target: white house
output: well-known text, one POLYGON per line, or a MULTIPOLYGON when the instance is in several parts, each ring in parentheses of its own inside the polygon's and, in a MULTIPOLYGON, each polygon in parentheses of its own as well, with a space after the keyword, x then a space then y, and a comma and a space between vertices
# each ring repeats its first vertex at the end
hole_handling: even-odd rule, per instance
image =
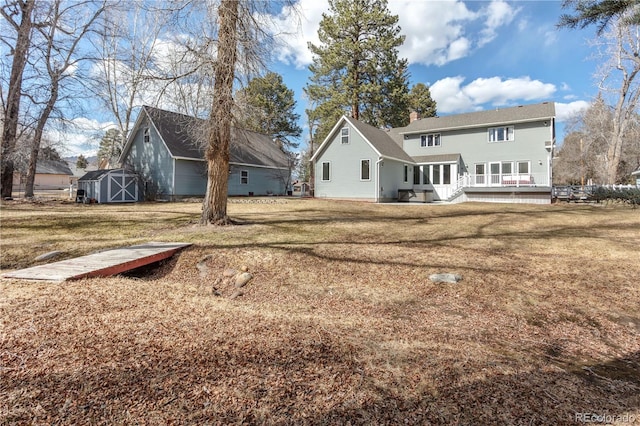
POLYGON ((338 121, 311 159, 316 170, 315 193, 317 197, 364 200, 378 202, 401 200, 414 201, 446 200, 451 202, 478 201, 538 203, 551 203, 551 166, 552 152, 555 142, 555 108, 553 103, 546 102, 538 104, 440 117, 420 119, 415 116, 407 127, 381 130, 345 116, 338 121))

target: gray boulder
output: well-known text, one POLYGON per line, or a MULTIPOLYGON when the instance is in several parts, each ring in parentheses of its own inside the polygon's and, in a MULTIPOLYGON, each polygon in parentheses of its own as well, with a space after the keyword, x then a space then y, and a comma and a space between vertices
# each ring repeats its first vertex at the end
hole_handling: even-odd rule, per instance
POLYGON ((433 274, 429 276, 429 278, 432 282, 437 283, 457 283, 462 280, 462 276, 458 274, 448 273, 440 273, 438 274, 433 274))

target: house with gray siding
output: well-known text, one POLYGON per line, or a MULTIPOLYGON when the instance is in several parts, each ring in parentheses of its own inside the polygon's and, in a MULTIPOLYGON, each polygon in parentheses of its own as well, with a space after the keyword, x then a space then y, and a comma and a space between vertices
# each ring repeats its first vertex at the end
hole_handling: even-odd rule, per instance
MULTIPOLYGON (((141 192, 148 199, 164 199, 173 200, 190 197, 203 197, 206 191, 207 177, 207 163, 204 157, 204 148, 206 140, 205 121, 197 118, 144 105, 125 145, 119 161, 126 170, 133 171, 138 175, 141 192)), ((290 179, 291 170, 288 157, 270 137, 243 129, 233 128, 230 149, 230 164, 228 186, 229 196, 285 195, 290 179)))
POLYGON ((316 171, 315 194, 320 197, 365 200, 379 202, 396 200, 419 201, 445 200, 452 202, 477 201, 544 203, 551 203, 551 166, 552 152, 555 142, 555 106, 550 101, 538 104, 421 119, 413 115, 409 126, 384 130, 375 128, 348 117, 341 118, 311 159, 316 171))

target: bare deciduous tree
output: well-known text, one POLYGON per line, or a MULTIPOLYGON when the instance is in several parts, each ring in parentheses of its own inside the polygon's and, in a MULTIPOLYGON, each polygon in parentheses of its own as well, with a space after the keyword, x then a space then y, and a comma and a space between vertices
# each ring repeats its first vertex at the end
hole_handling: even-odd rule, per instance
POLYGON ((66 81, 72 77, 79 62, 86 58, 77 57, 78 47, 82 39, 87 35, 98 18, 104 10, 106 4, 92 1, 65 3, 61 0, 55 0, 49 3, 43 20, 44 24, 39 29, 43 45, 34 50, 41 56, 35 64, 41 64, 43 68, 42 73, 48 93, 43 100, 31 144, 30 160, 27 175, 25 190, 25 197, 34 197, 34 183, 39 151, 45 127, 60 97, 66 81))
MULTIPOLYGON (((217 53, 214 63, 214 87, 211 113, 208 120, 208 133, 205 154, 208 167, 207 186, 200 223, 223 225, 231 223, 227 215, 228 181, 229 169, 229 150, 234 107, 233 90, 234 81, 241 75, 249 76, 264 67, 265 60, 269 53, 264 40, 273 42, 271 29, 265 18, 273 4, 267 1, 245 0, 221 0, 218 9, 217 53)), ((293 10, 292 2, 284 1, 293 10)))
POLYGON ((615 184, 618 180, 618 174, 625 143, 630 140, 625 136, 630 126, 637 118, 636 114, 640 97, 640 80, 638 76, 640 69, 640 31, 638 26, 625 24, 621 17, 604 36, 597 40, 606 61, 600 72, 600 89, 606 99, 610 99, 613 106, 612 115, 612 127, 611 132, 606 139, 606 151, 603 155, 606 169, 605 184, 615 184))
POLYGON ((229 147, 231 135, 231 127, 233 103, 233 84, 237 57, 239 0, 222 0, 218 10, 219 21, 220 25, 214 76, 215 78, 212 108, 209 120, 210 131, 206 154, 206 158, 208 165, 208 179, 206 193, 202 208, 201 224, 226 224, 230 221, 227 216, 227 206, 229 159, 229 147))
POLYGON ((32 16, 35 0, 18 0, 10 3, 6 3, 4 7, 0 8, 0 12, 11 28, 16 32, 15 45, 10 47, 13 58, 6 99, 4 103, 4 110, 2 126, 1 155, 0 161, 1 165, 0 193, 3 198, 12 196, 14 167, 13 156, 17 141, 23 74, 31 44, 30 42, 33 25, 32 16), (19 16, 20 21, 15 20, 16 16, 19 16))

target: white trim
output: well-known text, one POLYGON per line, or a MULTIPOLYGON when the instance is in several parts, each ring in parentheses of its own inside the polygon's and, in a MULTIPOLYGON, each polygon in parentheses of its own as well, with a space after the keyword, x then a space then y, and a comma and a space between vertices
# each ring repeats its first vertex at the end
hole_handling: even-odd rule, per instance
MULTIPOLYGON (((330 132, 312 156, 309 161, 312 162, 318 158, 333 138, 332 135, 334 135, 338 128, 345 127, 341 124, 345 121, 348 123, 351 129, 356 131, 357 133, 374 152, 379 158, 411 164, 416 164, 414 161, 410 160, 387 156, 384 155, 376 149, 376 148, 352 123, 349 118, 343 115, 339 121, 334 126, 330 132)), ((350 139, 352 134, 350 132, 350 139)))
POLYGON ((347 145, 351 144, 351 136, 350 127, 348 126, 343 126, 340 130, 340 139, 341 145, 347 145), (344 135, 343 132, 346 128, 348 134, 344 135), (346 135, 347 140, 348 141, 344 142, 344 138, 346 135))
MULTIPOLYGON (((177 160, 176 159, 172 157, 172 169, 173 167, 172 174, 172 186, 171 191, 172 189, 172 194, 175 195, 177 191, 176 184, 176 164, 177 160)), ((208 181, 208 177, 207 175, 207 179, 208 181)))
POLYGON ((487 139, 488 143, 512 142, 516 141, 515 140, 515 126, 511 125, 505 125, 501 126, 488 127, 487 132, 487 139), (506 130, 506 139, 499 139, 491 140, 492 133, 495 137, 498 133, 494 131, 498 129, 506 130), (509 137, 511 134, 512 138, 510 140, 509 137))
MULTIPOLYGON (((143 120, 143 116, 147 118, 149 125, 149 127, 153 127, 159 139, 167 152, 171 158, 175 159, 178 158, 173 156, 171 151, 168 147, 161 134, 155 125, 154 121, 152 120, 147 111, 145 106, 143 106, 136 122, 127 139, 127 141, 119 158, 118 162, 121 166, 124 159, 130 150, 134 140, 136 134, 143 120)), ((144 139, 143 142, 144 145, 144 139)))
POLYGON ((431 133, 426 133, 420 134, 420 148, 432 148, 441 147, 442 145, 442 137, 440 132, 429 132, 431 133), (433 143, 432 145, 428 145, 429 136, 433 137, 432 138, 433 143), (422 144, 423 136, 426 144, 422 145, 422 144), (435 139, 436 135, 437 137, 438 144, 435 144, 436 138, 435 139))

